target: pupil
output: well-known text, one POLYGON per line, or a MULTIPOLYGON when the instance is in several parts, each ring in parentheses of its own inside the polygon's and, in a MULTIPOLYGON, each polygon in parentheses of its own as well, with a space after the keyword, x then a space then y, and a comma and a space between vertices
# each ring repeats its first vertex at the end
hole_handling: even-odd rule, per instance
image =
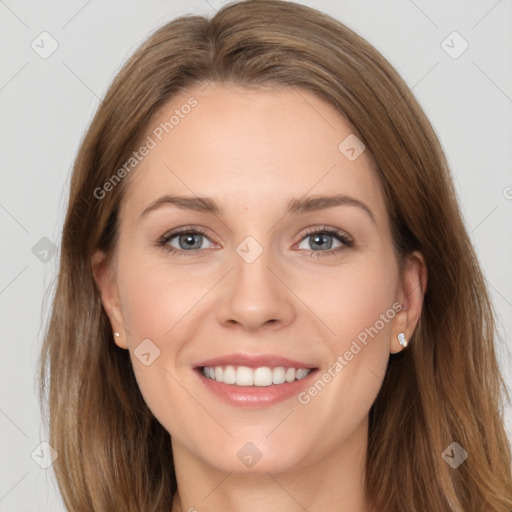
POLYGON ((189 234, 185 234, 187 235, 182 235, 182 237, 181 238, 186 240, 185 243, 188 248, 194 246, 194 237, 199 235, 189 234))
POLYGON ((325 238, 330 236, 331 235, 327 235, 323 234, 325 235, 315 235, 313 244, 315 244, 319 245, 320 248, 324 248, 322 247, 326 246, 330 247, 330 244, 326 242, 325 243, 325 238), (323 238, 324 242, 317 242, 317 240, 322 240, 323 238))

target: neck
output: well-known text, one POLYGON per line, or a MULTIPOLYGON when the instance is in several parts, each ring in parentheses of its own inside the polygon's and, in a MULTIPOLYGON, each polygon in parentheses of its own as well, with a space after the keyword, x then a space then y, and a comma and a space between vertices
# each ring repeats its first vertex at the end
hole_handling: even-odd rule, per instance
POLYGON ((178 488, 173 503, 172 512, 223 512, 227 510, 233 510, 277 512, 282 510, 302 512, 368 512, 364 492, 364 474, 367 443, 367 419, 364 424, 334 450, 308 464, 295 464, 287 470, 276 473, 269 472, 257 473, 224 472, 216 469, 202 459, 198 458, 173 439, 172 443, 178 488))

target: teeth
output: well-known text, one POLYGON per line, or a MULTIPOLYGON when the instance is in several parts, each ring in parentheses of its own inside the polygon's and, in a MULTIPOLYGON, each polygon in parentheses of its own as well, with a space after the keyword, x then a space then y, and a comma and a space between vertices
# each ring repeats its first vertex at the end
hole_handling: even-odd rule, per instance
POLYGON ((303 379, 310 373, 311 369, 300 369, 280 367, 271 368, 267 367, 251 368, 243 366, 234 367, 233 366, 219 367, 204 367, 203 372, 204 376, 225 384, 241 386, 257 386, 261 387, 273 385, 277 385, 303 379))
POLYGON ((223 382, 226 384, 235 384, 236 382, 236 372, 233 366, 227 366, 224 370, 223 378, 223 382))
POLYGON ((268 386, 272 385, 273 381, 273 370, 267 367, 261 367, 263 368, 258 368, 254 371, 253 378, 255 386, 268 386))
POLYGON ((272 375, 272 383, 275 384, 281 384, 285 382, 286 380, 285 375, 286 377, 286 372, 285 368, 281 367, 276 367, 278 368, 274 368, 272 375))
POLYGON ((293 368, 288 368, 286 371, 285 378, 287 382, 292 382, 295 380, 296 374, 295 369, 293 368))
POLYGON ((309 372, 309 370, 305 369, 298 369, 296 372, 296 379, 299 380, 300 380, 307 376, 309 372))
MULTIPOLYGON (((241 366, 236 369, 236 385, 241 386, 253 386, 253 372, 250 368, 241 366)), ((223 381, 218 381, 221 382, 223 381)))

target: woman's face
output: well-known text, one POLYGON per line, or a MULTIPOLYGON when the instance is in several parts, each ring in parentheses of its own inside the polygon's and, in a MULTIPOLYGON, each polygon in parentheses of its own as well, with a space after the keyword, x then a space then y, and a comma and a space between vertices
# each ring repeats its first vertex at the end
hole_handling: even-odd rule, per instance
MULTIPOLYGON (((350 448, 352 441, 366 439, 368 412, 381 386, 389 355, 401 349, 396 337, 400 330, 411 336, 419 312, 401 282, 384 197, 368 153, 360 146, 349 124, 332 107, 310 93, 295 89, 252 90, 214 84, 182 93, 160 110, 147 131, 145 155, 129 177, 120 212, 118 245, 109 276, 101 282, 103 300, 121 347, 128 348, 140 390, 151 411, 172 436, 173 448, 222 471, 278 471, 305 466, 350 448)), ((405 286, 414 289, 414 277, 405 276, 405 286)))

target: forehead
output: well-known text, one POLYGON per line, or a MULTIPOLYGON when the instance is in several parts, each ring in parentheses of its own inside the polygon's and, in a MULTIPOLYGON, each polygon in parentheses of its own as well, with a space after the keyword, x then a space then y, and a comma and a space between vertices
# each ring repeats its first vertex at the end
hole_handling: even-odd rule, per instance
POLYGON ((217 197, 227 213, 242 209, 282 207, 289 199, 309 195, 341 193, 353 196, 372 204, 377 215, 386 214, 382 192, 370 155, 365 151, 355 158, 362 148, 358 143, 354 129, 335 108, 309 92, 295 88, 250 89, 237 86, 212 83, 181 92, 161 108, 148 125, 144 142, 150 149, 130 175, 122 207, 129 212, 141 212, 146 204, 165 194, 217 197))

